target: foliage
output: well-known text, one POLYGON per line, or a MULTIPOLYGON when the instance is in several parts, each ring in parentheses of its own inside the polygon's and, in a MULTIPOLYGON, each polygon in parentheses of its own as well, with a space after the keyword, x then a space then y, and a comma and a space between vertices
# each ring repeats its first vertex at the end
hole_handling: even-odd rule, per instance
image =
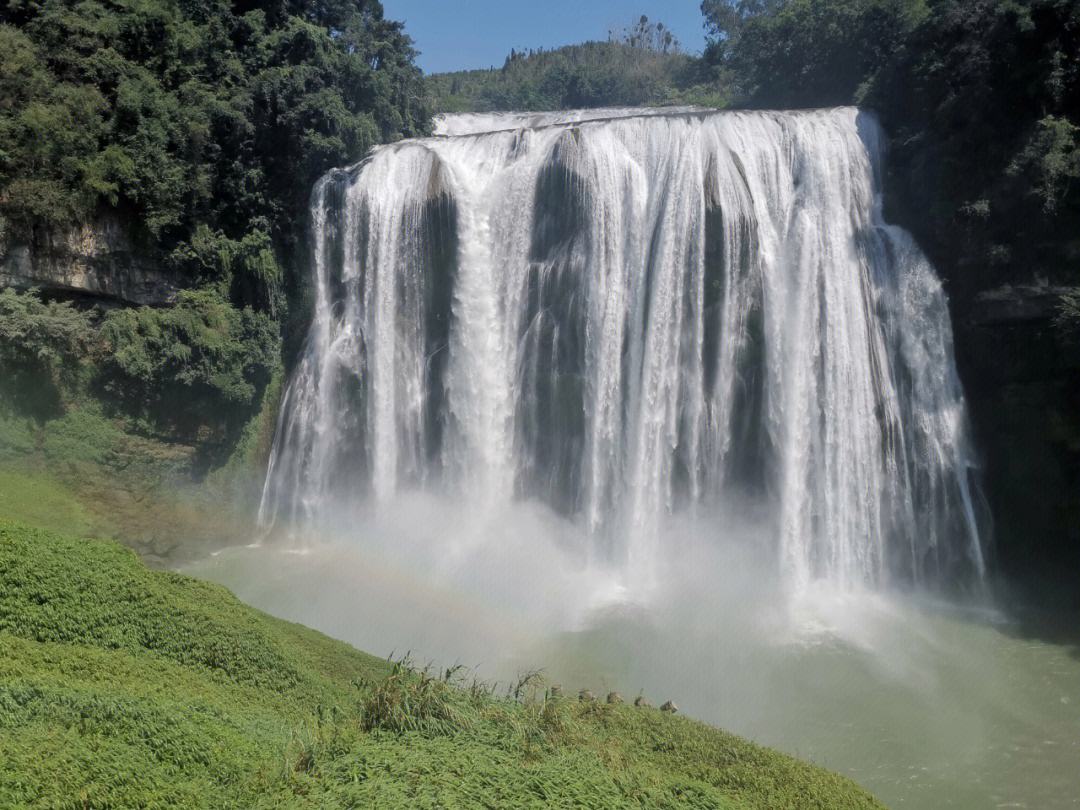
POLYGON ((1079 170, 1076 134, 1080 110, 1080 5, 1064 0, 1024 0, 1020 2, 934 0, 927 15, 882 72, 869 97, 892 134, 891 161, 898 209, 939 264, 953 271, 953 286, 969 289, 1014 281, 1037 273, 1049 278, 1076 279, 1080 240, 1071 224, 1080 216, 1080 187, 1074 181, 1079 170))
POLYGON ((356 160, 374 144, 425 131, 428 125, 412 46, 400 23, 385 20, 378 0, 315 2, 311 0, 253 0, 249 1, 100 0, 11 0, 0 9, 0 215, 21 231, 88 220, 101 208, 116 208, 196 283, 208 275, 238 274, 233 301, 268 308, 279 273, 275 252, 288 250, 301 231, 308 188, 329 167, 356 160))
POLYGON ((375 694, 390 697, 415 691, 422 674, 372 658, 299 626, 272 619, 241 604, 223 589, 174 574, 148 572, 131 553, 111 544, 63 537, 10 524, 0 524, 0 805, 26 807, 459 807, 475 806, 478 798, 498 807, 713 808, 879 808, 867 794, 840 777, 681 717, 625 706, 598 706, 546 695, 502 700, 484 689, 465 690, 428 675, 429 691, 454 709, 436 730, 423 725, 438 705, 411 703, 395 729, 361 721, 375 694))
POLYGON ((784 0, 702 0, 701 6, 707 38, 706 57, 707 61, 720 61, 731 54, 744 27, 754 18, 774 13, 783 5, 784 0))
POLYGON ((103 389, 124 414, 144 419, 149 429, 191 437, 199 430, 218 432, 201 437, 222 439, 237 432, 259 410, 263 394, 279 365, 280 340, 276 323, 268 313, 233 306, 213 287, 181 292, 175 306, 161 310, 148 307, 110 310, 98 324, 93 316, 66 303, 43 301, 35 292, 0 291, 0 388, 5 400, 40 418, 55 418, 94 399, 92 389, 103 389))
POLYGON ((176 305, 167 309, 144 308, 115 310, 106 315, 101 334, 108 350, 103 370, 108 390, 132 412, 169 421, 183 429, 222 423, 228 428, 238 428, 255 411, 277 365, 280 344, 276 326, 268 315, 246 308, 238 311, 211 289, 182 292, 176 305))
POLYGON ((772 13, 761 13, 745 19, 738 29, 739 35, 731 48, 731 59, 742 90, 756 103, 782 107, 803 106, 831 106, 856 102, 862 85, 873 79, 876 69, 885 62, 923 12, 923 0, 791 0, 784 3, 774 3, 772 13))
POLYGON ((677 51, 677 44, 665 37, 670 33, 659 24, 645 22, 605 42, 588 42, 547 51, 511 52, 502 68, 433 75, 427 78, 427 89, 435 109, 442 112, 509 110, 550 110, 606 106, 689 103, 723 105, 726 96, 716 73, 708 64, 677 51))
POLYGON ((1080 343, 1080 288, 1076 288, 1062 295, 1055 319, 1055 325, 1066 338, 1080 343))
POLYGON ((1065 198, 1073 181, 1080 177, 1080 128, 1067 119, 1050 115, 1038 121, 1036 127, 1024 147, 1009 165, 1006 173, 1012 177, 1025 175, 1029 177, 1028 194, 1035 196, 1041 204, 1044 214, 1055 215, 1059 205, 1065 198))
POLYGON ((621 30, 616 29, 609 32, 609 41, 623 44, 636 49, 652 51, 657 53, 666 54, 681 52, 682 48, 677 38, 672 31, 659 21, 651 21, 643 14, 636 23, 621 30))
POLYGON ((466 715, 456 707, 449 676, 442 678, 436 677, 426 670, 416 671, 407 658, 393 664, 392 672, 374 686, 362 705, 361 721, 364 729, 370 731, 377 729, 399 733, 416 732, 427 734, 448 734, 467 727, 466 715))
POLYGON ((54 414, 61 410, 64 401, 70 399, 77 389, 87 362, 98 348, 92 317, 66 303, 47 302, 30 292, 21 294, 7 288, 0 291, 0 399, 18 401, 26 408, 40 415, 54 414))

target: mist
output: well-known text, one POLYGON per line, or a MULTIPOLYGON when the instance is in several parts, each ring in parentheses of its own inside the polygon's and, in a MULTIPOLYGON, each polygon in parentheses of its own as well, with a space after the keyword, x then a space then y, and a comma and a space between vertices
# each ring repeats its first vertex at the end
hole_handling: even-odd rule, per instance
POLYGON ((872 115, 842 108, 797 112, 638 111, 446 117, 437 137, 383 147, 358 166, 324 176, 312 194, 311 225, 315 310, 309 339, 285 394, 262 499, 258 539, 200 562, 192 571, 232 587, 243 600, 374 652, 443 667, 461 663, 483 679, 506 682, 537 668, 571 694, 580 689, 675 701, 684 713, 850 775, 893 807, 1069 806, 1077 749, 1080 665, 1066 650, 1025 640, 985 601, 968 604, 943 594, 985 593, 990 541, 943 284, 911 236, 883 219, 880 182, 883 134, 872 115))
POLYGON ((442 667, 461 663, 482 679, 507 683, 521 673, 536 670, 571 694, 584 687, 600 695, 614 689, 628 699, 643 694, 656 705, 670 698, 689 715, 848 774, 893 806, 984 808, 990 799, 1007 806, 1064 807, 1080 748, 1075 733, 1080 716, 1080 663, 1061 648, 1015 637, 1005 617, 985 605, 958 606, 924 594, 842 590, 823 584, 795 595, 786 589, 770 549, 767 514, 751 504, 730 503, 728 510, 671 519, 662 529, 665 553, 650 570, 636 571, 589 557, 578 527, 540 503, 514 503, 486 508, 430 493, 406 493, 389 502, 336 510, 322 534, 281 543, 270 538, 217 553, 187 570, 231 587, 243 600, 280 617, 306 624, 372 653, 442 667))

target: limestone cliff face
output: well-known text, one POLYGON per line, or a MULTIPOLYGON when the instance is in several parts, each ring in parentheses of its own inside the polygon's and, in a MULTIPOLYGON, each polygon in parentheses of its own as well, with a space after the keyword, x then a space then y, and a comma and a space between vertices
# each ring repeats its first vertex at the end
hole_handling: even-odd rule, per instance
POLYGON ((1045 284, 994 288, 954 303, 957 357, 984 462, 984 481, 994 515, 999 569, 1016 582, 1033 584, 1027 596, 1051 603, 1080 607, 1080 450, 1080 346, 1067 344, 1053 323, 1062 289, 1045 284))
POLYGON ((179 288, 174 277, 155 260, 137 248, 120 219, 114 216, 103 216, 84 224, 66 229, 38 228, 30 239, 15 237, 0 225, 0 287, 33 288, 92 296, 130 304, 161 305, 173 303, 179 288))

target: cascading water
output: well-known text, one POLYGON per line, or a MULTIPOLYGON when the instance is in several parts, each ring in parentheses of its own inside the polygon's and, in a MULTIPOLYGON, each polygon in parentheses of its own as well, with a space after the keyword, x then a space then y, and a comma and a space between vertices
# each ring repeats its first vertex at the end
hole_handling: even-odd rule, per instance
POLYGON ((313 192, 310 220, 316 309, 306 350, 285 395, 260 513, 263 525, 316 528, 332 504, 370 498, 379 503, 413 487, 447 492, 480 508, 513 500, 541 500, 579 524, 593 558, 633 569, 650 568, 663 553, 667 516, 708 510, 716 535, 725 533, 725 510, 748 501, 764 506, 764 537, 792 590, 822 578, 843 587, 983 575, 984 562, 963 399, 953 362, 949 317, 940 282, 909 234, 882 221, 877 175, 881 137, 873 116, 844 108, 793 113, 614 110, 590 115, 450 116, 438 124, 444 135, 381 147, 358 166, 324 176, 313 192))
POLYGON ((894 584, 979 583, 984 567, 981 513, 945 298, 934 272, 908 234, 883 222, 879 202, 880 131, 873 118, 852 108, 794 113, 625 110, 445 117, 436 137, 381 147, 355 168, 329 173, 312 192, 311 238, 315 309, 309 340, 286 391, 260 510, 266 542, 222 550, 191 568, 273 614, 308 624, 379 655, 411 649, 420 659, 475 667, 481 677, 506 680, 541 666, 554 683, 674 699, 690 715, 844 772, 897 808, 1076 807, 1080 670, 1074 647, 1039 642, 977 598, 974 605, 894 584))

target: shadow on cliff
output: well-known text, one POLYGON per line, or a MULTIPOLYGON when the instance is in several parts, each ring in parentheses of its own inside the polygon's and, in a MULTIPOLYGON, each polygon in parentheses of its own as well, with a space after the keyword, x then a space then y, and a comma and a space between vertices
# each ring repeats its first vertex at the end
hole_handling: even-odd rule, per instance
POLYGON ((1010 614, 1010 621, 999 626, 999 631, 1013 639, 1035 641, 1065 647, 1072 658, 1080 661, 1080 611, 1073 610, 1056 612, 1037 610, 1021 610, 1010 614))

